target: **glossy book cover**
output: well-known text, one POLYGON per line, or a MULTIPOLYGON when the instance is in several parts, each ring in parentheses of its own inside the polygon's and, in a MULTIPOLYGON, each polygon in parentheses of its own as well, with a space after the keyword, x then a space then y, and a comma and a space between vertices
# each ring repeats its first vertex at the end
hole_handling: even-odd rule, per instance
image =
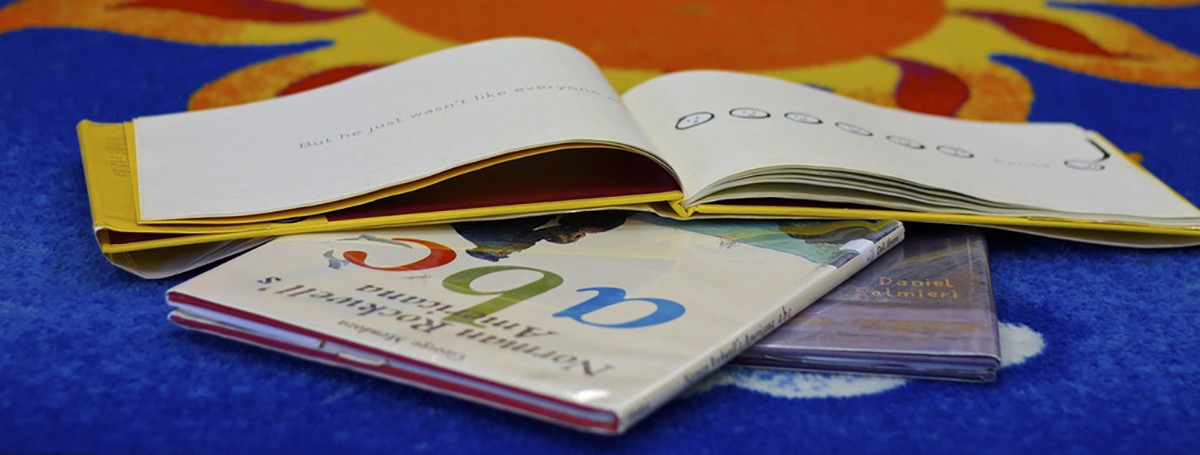
POLYGON ((904 227, 895 221, 694 221, 682 223, 630 212, 586 212, 570 214, 363 232, 341 232, 283 237, 167 291, 173 321, 183 326, 592 432, 618 434, 723 364, 901 240, 904 227))
POLYGON ((888 374, 922 378, 979 381, 993 380, 1001 359, 996 318, 985 239, 977 230, 963 227, 920 225, 909 229, 904 242, 749 349, 732 363, 805 370, 888 374))

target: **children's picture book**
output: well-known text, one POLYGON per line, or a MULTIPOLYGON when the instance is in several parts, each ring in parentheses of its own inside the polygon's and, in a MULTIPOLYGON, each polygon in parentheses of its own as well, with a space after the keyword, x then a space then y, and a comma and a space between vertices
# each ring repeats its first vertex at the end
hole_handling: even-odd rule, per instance
POLYGON ((994 380, 1001 361, 997 320, 992 292, 985 238, 978 230, 957 226, 909 225, 904 242, 787 322, 730 363, 800 370, 896 375, 909 377, 983 382, 994 380))
POLYGON ((687 71, 664 74, 619 95, 588 56, 562 43, 533 38, 505 38, 468 44, 418 57, 323 87, 262 102, 193 112, 139 117, 123 124, 80 123, 78 127, 96 234, 104 254, 125 253, 126 268, 138 269, 137 253, 165 247, 308 232, 384 227, 616 207, 640 209, 676 218, 731 217, 808 217, 882 219, 1003 226, 1035 233, 1044 228, 1078 240, 1145 246, 1200 244, 1200 211, 1099 135, 1074 125, 978 122, 921 114, 859 102, 817 88, 763 76, 721 71, 687 71))
POLYGON ((168 290, 171 320, 184 327, 591 432, 619 434, 857 272, 903 238, 903 225, 894 221, 701 220, 682 224, 644 213, 603 211, 380 230, 283 236, 168 290))

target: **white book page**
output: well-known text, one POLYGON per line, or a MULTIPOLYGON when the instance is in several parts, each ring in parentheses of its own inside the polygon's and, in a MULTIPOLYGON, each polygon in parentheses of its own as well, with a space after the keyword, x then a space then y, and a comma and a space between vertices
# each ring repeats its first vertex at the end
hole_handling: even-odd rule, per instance
POLYGON ((692 71, 657 77, 625 93, 625 104, 679 175, 688 202, 694 202, 698 193, 728 177, 772 167, 797 166, 854 171, 897 178, 1014 206, 1037 207, 1062 212, 1165 218, 1196 218, 1200 213, 1157 180, 1120 156, 1110 156, 1087 139, 1087 132, 1071 124, 1013 124, 966 121, 879 107, 813 88, 768 77, 713 71, 692 71))
POLYGON ((422 56, 322 88, 269 101, 219 109, 135 119, 139 207, 141 220, 231 216, 270 212, 334 201, 422 178, 485 158, 536 146, 573 142, 617 143, 649 151, 653 147, 632 121, 604 76, 589 58, 567 45, 539 39, 511 38, 476 43, 422 56))

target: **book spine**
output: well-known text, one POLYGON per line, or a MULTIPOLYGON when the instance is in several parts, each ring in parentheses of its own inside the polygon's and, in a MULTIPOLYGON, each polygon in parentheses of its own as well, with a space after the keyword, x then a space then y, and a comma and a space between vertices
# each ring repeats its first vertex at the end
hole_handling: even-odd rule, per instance
POLYGON ((76 129, 79 142, 94 229, 98 230, 107 225, 105 215, 109 211, 110 199, 106 190, 127 186, 130 173, 130 165, 126 155, 124 130, 118 125, 99 124, 85 120, 78 123, 76 129))
POLYGON ((653 387, 626 412, 618 413, 622 416, 619 432, 631 426, 689 387, 698 383, 749 347, 861 270, 902 241, 904 237, 904 229, 902 223, 896 222, 872 238, 853 241, 843 246, 841 253, 798 284, 796 293, 786 298, 776 310, 764 314, 753 322, 744 326, 719 345, 686 367, 678 374, 670 377, 657 387, 653 387))

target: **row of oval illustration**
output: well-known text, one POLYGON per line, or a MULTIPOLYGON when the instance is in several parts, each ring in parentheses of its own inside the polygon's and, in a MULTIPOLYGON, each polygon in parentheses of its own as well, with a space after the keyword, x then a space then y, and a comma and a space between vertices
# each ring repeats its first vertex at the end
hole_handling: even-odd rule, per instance
MULTIPOLYGON (((679 130, 685 130, 708 122, 714 119, 716 115, 706 111, 701 111, 684 116, 677 121, 675 128, 679 130)), ((748 119, 763 119, 768 118, 772 115, 765 110, 747 107, 730 109, 729 115, 734 117, 748 119)), ((815 125, 824 124, 823 120, 818 117, 798 112, 788 112, 783 116, 787 119, 801 123, 815 125)), ((925 145, 917 141, 899 136, 890 135, 885 137, 893 143, 913 149, 926 149, 925 145)), ((863 136, 874 136, 874 133, 864 128, 844 122, 835 122, 836 127, 847 132, 863 136)), ((975 154, 960 148, 942 145, 935 149, 949 155, 962 158, 973 158, 975 154)))
MULTIPOLYGON (((712 112, 700 111, 681 117, 675 124, 676 130, 685 130, 708 122, 716 118, 712 112)), ((1103 157, 1097 160, 1064 160, 1064 165, 1073 169, 1099 171, 1105 168, 1100 162, 1107 160, 1110 156, 1108 152, 1097 146, 1103 157)), ((762 109, 742 107, 731 109, 728 114, 733 117, 748 119, 762 119, 769 118, 772 114, 762 109)), ((825 122, 818 117, 798 112, 787 112, 783 117, 796 122, 813 125, 819 125, 825 122)), ((935 149, 947 155, 962 158, 975 158, 974 153, 958 147, 939 145, 935 149)), ((913 149, 926 149, 925 145, 915 140, 899 136, 889 135, 885 137, 893 143, 913 149)), ((874 133, 864 128, 844 122, 834 122, 835 127, 847 132, 863 136, 874 136, 874 133)))

